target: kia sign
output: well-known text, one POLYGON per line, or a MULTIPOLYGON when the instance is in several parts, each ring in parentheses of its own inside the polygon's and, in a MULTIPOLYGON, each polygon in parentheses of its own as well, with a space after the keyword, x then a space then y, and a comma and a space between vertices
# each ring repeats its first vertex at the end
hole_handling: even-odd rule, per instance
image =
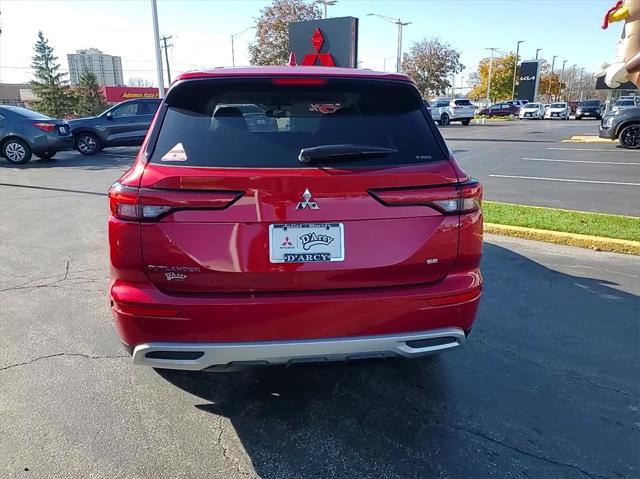
POLYGON ((535 101, 538 92, 541 61, 536 60, 532 60, 530 61, 523 61, 520 65, 520 72, 517 93, 516 99, 523 100, 527 100, 531 102, 535 101))
POLYGON ((294 22, 289 24, 289 43, 291 51, 295 53, 298 64, 312 66, 333 66, 357 68, 358 19, 353 17, 342 17, 329 19, 294 22))

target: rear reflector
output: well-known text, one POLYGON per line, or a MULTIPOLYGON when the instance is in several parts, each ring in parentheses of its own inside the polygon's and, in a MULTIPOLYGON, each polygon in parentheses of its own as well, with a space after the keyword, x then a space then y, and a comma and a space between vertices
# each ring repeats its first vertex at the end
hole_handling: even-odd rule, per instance
POLYGON ((114 306, 117 311, 124 314, 128 314, 136 316, 166 317, 175 317, 180 311, 176 309, 153 307, 147 307, 127 304, 119 303, 115 303, 114 306))
POLYGON ((243 192, 237 191, 186 191, 160 190, 145 188, 140 189, 123 185, 116 182, 109 190, 109 199, 111 212, 115 217, 126 220, 156 220, 171 212, 187 209, 223 209, 229 206, 243 196, 243 192))
POLYGON ((277 86, 319 86, 326 85, 327 80, 322 78, 272 78, 272 83, 277 86))
POLYGON ((471 213, 480 209, 482 198, 482 188, 478 180, 471 180, 466 182, 450 186, 423 187, 379 190, 370 190, 369 194, 384 205, 393 207, 402 206, 426 206, 434 208, 444 214, 454 214, 471 213))
POLYGON ((56 129, 56 125, 51 123, 39 122, 35 122, 34 121, 33 126, 43 131, 47 132, 51 132, 55 130, 56 129))
POLYGON ((453 295, 438 297, 426 299, 427 303, 433 306, 444 306, 467 302, 479 298, 481 294, 481 288, 477 288, 463 293, 453 295))

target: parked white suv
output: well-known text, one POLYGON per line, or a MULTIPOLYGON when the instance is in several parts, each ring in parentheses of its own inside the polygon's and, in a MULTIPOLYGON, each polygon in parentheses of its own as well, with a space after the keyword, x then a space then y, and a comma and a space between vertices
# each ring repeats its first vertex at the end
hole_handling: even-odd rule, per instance
POLYGON ((433 119, 442 126, 447 126, 453 121, 459 121, 464 125, 469 125, 475 114, 475 106, 467 99, 458 99, 454 100, 444 99, 436 100, 431 106, 431 114, 433 119))

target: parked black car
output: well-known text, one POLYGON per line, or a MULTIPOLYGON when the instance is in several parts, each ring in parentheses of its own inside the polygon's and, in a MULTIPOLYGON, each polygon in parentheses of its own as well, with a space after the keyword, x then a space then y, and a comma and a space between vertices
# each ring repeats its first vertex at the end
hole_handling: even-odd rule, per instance
POLYGON ((575 114, 575 119, 580 120, 586 117, 595 118, 599 120, 602 118, 603 106, 600 100, 586 100, 579 103, 576 109, 575 114))
POLYGON ((134 146, 142 144, 157 109, 161 102, 161 99, 139 99, 125 101, 112 107, 96 117, 83 118, 69 121, 74 140, 74 145, 83 155, 93 155, 105 147, 116 146, 134 146))
POLYGON ((0 106, 0 155, 8 161, 15 164, 23 164, 29 162, 33 154, 43 159, 52 158, 59 150, 72 149, 73 139, 67 121, 54 119, 34 111, 19 107, 11 106, 0 106))
POLYGON ((603 138, 618 140, 621 146, 631 149, 640 149, 640 107, 638 107, 607 114, 602 119, 599 131, 599 136, 603 138))

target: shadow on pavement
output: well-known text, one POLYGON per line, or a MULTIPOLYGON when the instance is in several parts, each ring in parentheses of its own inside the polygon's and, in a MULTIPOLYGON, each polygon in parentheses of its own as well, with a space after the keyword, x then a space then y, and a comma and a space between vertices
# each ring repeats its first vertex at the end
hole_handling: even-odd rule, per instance
POLYGON ((116 168, 121 169, 129 166, 133 163, 135 155, 138 151, 122 153, 122 154, 108 152, 105 154, 97 154, 93 156, 86 156, 76 152, 60 152, 54 159, 39 159, 34 156, 30 162, 22 165, 17 165, 10 163, 3 159, 0 159, 0 168, 19 169, 71 168, 75 168, 89 170, 99 170, 116 168))
POLYGON ((159 374, 174 385, 204 400, 197 408, 201 411, 229 418, 258 475, 265 478, 296 477, 577 477, 633 477, 640 467, 636 446, 639 438, 638 395, 639 360, 638 297, 615 289, 614 285, 594 278, 574 276, 554 271, 508 249, 487 243, 483 264, 486 287, 479 317, 466 347, 438 358, 286 368, 269 368, 240 373, 218 374, 158 370, 159 374))

